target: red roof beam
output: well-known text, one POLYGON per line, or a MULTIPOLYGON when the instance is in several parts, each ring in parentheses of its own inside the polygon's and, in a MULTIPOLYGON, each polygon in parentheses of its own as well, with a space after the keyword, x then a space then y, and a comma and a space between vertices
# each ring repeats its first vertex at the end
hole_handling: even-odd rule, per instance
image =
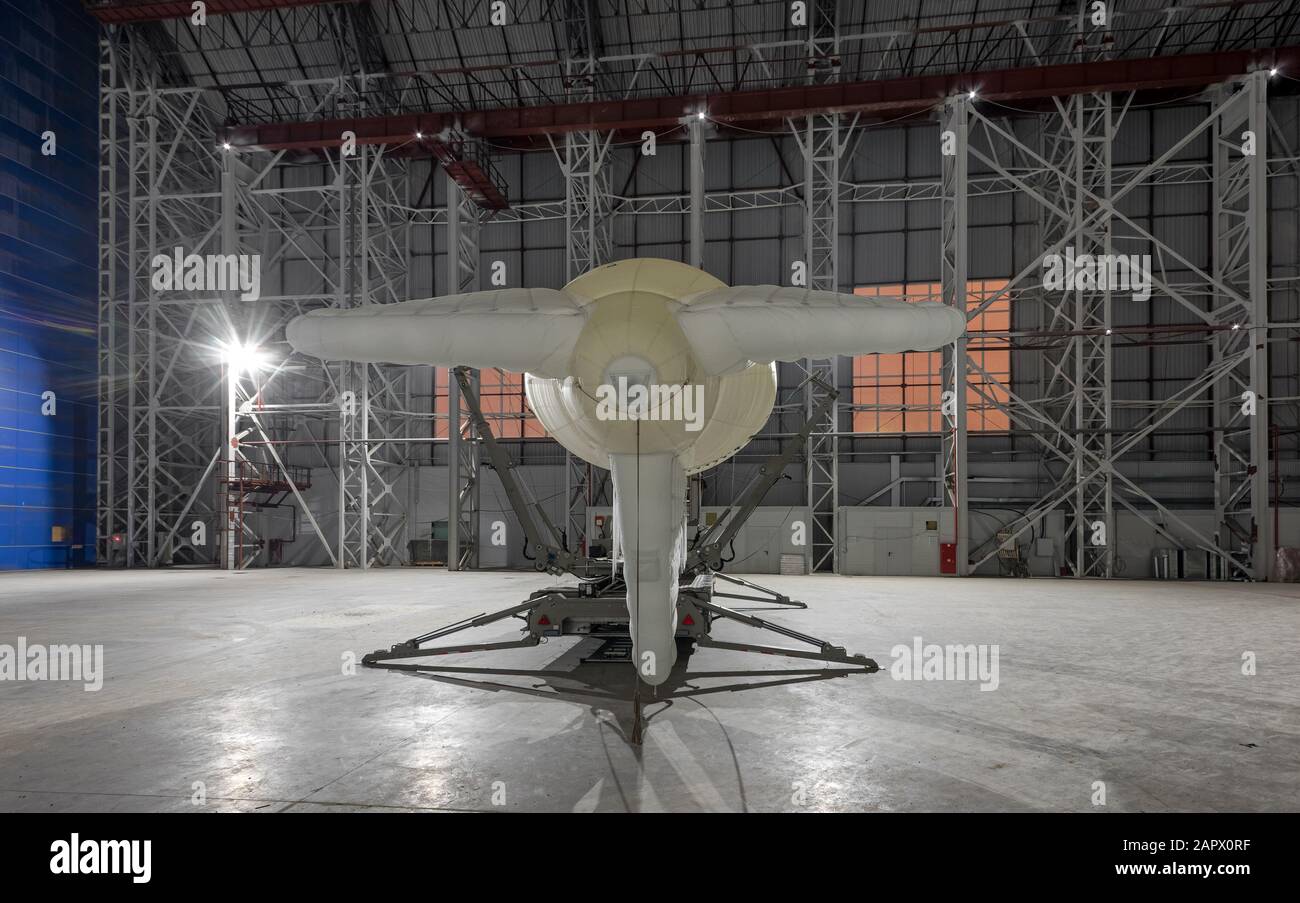
POLYGON ((589 129, 613 131, 670 127, 701 110, 719 124, 773 121, 819 112, 894 115, 931 108, 949 96, 974 90, 983 101, 1013 101, 1096 92, 1114 92, 1203 87, 1242 75, 1254 68, 1279 66, 1285 71, 1300 71, 1300 46, 1149 58, 1121 59, 1049 66, 835 84, 814 85, 683 97, 663 97, 508 108, 456 113, 414 113, 392 116, 235 126, 221 130, 218 138, 238 147, 272 149, 339 147, 343 131, 355 131, 358 143, 396 145, 413 139, 417 130, 429 137, 458 121, 467 134, 486 139, 524 138, 589 129))
MULTIPOLYGON (((157 0, 82 0, 86 10, 103 24, 123 24, 184 18, 188 18, 194 13, 192 0, 164 2, 157 0)), ((340 2, 340 0, 206 0, 206 15, 217 15, 248 12, 272 9, 318 5, 329 2, 340 2)))

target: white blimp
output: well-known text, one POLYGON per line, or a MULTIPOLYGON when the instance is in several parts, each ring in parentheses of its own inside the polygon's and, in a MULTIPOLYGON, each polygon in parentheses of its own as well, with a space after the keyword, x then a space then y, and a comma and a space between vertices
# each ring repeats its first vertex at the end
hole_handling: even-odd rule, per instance
POLYGON ((700 269, 662 259, 630 259, 598 267, 558 290, 509 288, 350 309, 320 309, 291 321, 285 335, 295 350, 327 360, 495 368, 526 373, 526 393, 533 412, 552 437, 578 457, 612 472, 616 560, 621 552, 633 655, 642 679, 655 686, 666 679, 676 659, 678 585, 687 553, 687 477, 723 462, 740 450, 767 423, 776 395, 776 362, 868 353, 935 350, 960 338, 966 326, 964 314, 946 305, 768 285, 729 287, 700 269))

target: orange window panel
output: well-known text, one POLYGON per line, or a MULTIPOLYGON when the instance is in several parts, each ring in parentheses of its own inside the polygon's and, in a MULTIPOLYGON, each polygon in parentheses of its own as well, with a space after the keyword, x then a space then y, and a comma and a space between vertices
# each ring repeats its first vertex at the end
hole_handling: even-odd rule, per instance
POLYGON ((532 435, 541 435, 540 426, 527 407, 523 374, 492 369, 480 371, 480 402, 485 416, 497 436, 503 438, 522 438, 532 435), (529 422, 533 422, 531 432, 529 422))
POLYGON ((435 438, 447 439, 449 435, 449 426, 447 416, 449 412, 448 399, 448 388, 449 370, 444 367, 435 367, 433 383, 434 399, 433 412, 441 416, 435 419, 433 434, 435 438))
MULTIPOLYGON (((853 404, 878 406, 876 410, 854 411, 853 430, 866 433, 937 432, 945 428, 939 407, 942 390, 942 354, 938 352, 906 352, 894 354, 863 355, 853 358, 853 404)), ((972 369, 967 398, 969 431, 998 432, 1010 429, 1009 418, 993 402, 1007 403, 1011 358, 1008 340, 999 334, 1010 330, 1011 316, 1009 296, 1001 296, 971 319, 968 330, 970 359, 985 373, 972 369)), ((854 293, 865 296, 903 298, 910 301, 942 300, 940 283, 910 283, 858 287, 854 293)), ((974 309, 1006 287, 1007 280, 973 280, 967 283, 967 308, 974 309)))
MULTIPOLYGON (((491 369, 480 371, 479 399, 482 410, 496 436, 500 438, 545 438, 546 432, 527 404, 522 374, 491 369)), ((436 366, 434 380, 434 413, 443 416, 434 422, 434 438, 448 438, 448 387, 449 369, 436 366)))

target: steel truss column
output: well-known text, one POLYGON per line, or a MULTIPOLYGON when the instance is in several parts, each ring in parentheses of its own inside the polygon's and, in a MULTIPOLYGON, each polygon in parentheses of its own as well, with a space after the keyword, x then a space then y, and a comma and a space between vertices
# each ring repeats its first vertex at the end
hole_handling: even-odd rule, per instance
MULTIPOLYGON (((240 365, 228 355, 222 366, 224 394, 222 408, 222 441, 218 458, 223 470, 221 479, 224 491, 218 493, 223 503, 217 506, 218 545, 220 550, 219 567, 228 570, 240 569, 245 560, 246 533, 254 533, 254 548, 256 553, 255 529, 248 526, 244 514, 244 494, 242 486, 240 437, 239 432, 242 381, 245 375, 240 365)), ((220 249, 222 254, 238 254, 238 178, 233 154, 223 156, 220 180, 220 249)), ((237 287, 233 287, 221 298, 228 312, 234 306, 238 295, 237 287)), ((240 341, 245 340, 242 334, 231 338, 240 341)))
MULTIPOLYGON (((613 133, 589 129, 566 134, 562 148, 552 145, 565 181, 566 261, 567 279, 572 280, 613 258, 611 169, 607 164, 613 133)), ((585 0, 566 0, 564 13, 566 24, 566 57, 564 63, 566 82, 576 99, 590 100, 597 96, 598 82, 603 76, 597 62, 600 46, 599 26, 595 12, 585 0)))
MULTIPOLYGON (((398 484, 403 477, 410 478, 412 455, 412 412, 409 408, 409 369, 373 364, 342 364, 336 386, 339 396, 339 547, 336 566, 366 568, 404 563, 409 552, 400 545, 413 517, 398 484)), ((355 155, 337 158, 339 227, 338 306, 362 306, 407 300, 408 251, 404 192, 408 175, 406 165, 389 155, 385 146, 358 147, 355 155)), ((366 41, 362 21, 354 17, 333 20, 342 41, 366 41)), ((388 99, 366 95, 367 76, 358 74, 359 92, 353 97, 348 86, 340 102, 383 105, 388 99)), ((359 71, 360 61, 349 60, 349 71, 359 71)))
MULTIPOLYGON (((1073 339, 1074 390, 1073 419, 1076 434, 1074 470, 1078 477, 1071 513, 1075 537, 1075 574, 1084 577, 1113 577, 1115 533, 1112 468, 1112 290, 1108 287, 1075 289, 1073 323, 1077 334, 1073 339), (1106 467, 1089 468, 1089 460, 1104 460, 1106 467)), ((1075 174, 1074 196, 1069 206, 1076 258, 1086 255, 1107 260, 1114 251, 1111 216, 1105 212, 1111 205, 1111 150, 1116 129, 1111 94, 1082 94, 1069 99, 1071 141, 1059 142, 1075 174), (1092 200, 1103 211, 1085 231, 1084 218, 1092 200)))
MULTIPOLYGON (((387 566, 404 563, 408 557, 408 551, 400 539, 406 534, 415 513, 408 511, 398 483, 411 470, 414 431, 409 391, 410 368, 367 365, 364 406, 367 419, 363 436, 367 476, 367 541, 373 563, 387 566)), ((389 303, 407 300, 408 247, 403 204, 408 175, 406 164, 392 160, 381 145, 361 157, 365 168, 362 295, 366 304, 389 303)))
POLYGON ((96 562, 101 565, 125 564, 128 559, 123 544, 127 510, 126 426, 129 401, 128 382, 129 364, 125 346, 129 327, 125 288, 131 281, 130 263, 121 235, 127 230, 128 204, 122 181, 129 181, 130 173, 125 171, 130 149, 124 120, 131 100, 122 84, 124 60, 119 59, 122 47, 117 28, 105 28, 100 40, 98 281, 98 442, 96 562))
POLYGON ((132 277, 128 301, 128 348, 130 395, 128 410, 128 506, 126 539, 128 568, 138 561, 147 565, 153 561, 156 530, 157 421, 156 408, 156 329, 157 305, 151 283, 144 278, 144 260, 151 260, 158 249, 157 232, 157 189, 158 92, 149 91, 134 97, 128 123, 131 134, 130 163, 130 242, 132 277))
POLYGON ((567 277, 571 280, 612 259, 612 228, 611 171, 606 161, 613 134, 594 131, 580 131, 566 135, 561 163, 566 189, 566 245, 567 277))
MULTIPOLYGON (((451 571, 478 567, 479 558, 480 510, 479 451, 477 434, 471 418, 462 418, 460 389, 453 373, 448 369, 448 534, 447 568, 451 571)), ((446 179, 447 203, 447 294, 454 294, 475 291, 479 289, 479 255, 480 211, 448 175, 446 179)), ((479 371, 470 371, 470 380, 477 391, 479 384, 479 371)))
MULTIPOLYGON (((965 94, 947 99, 942 110, 941 131, 942 168, 941 185, 941 285, 943 302, 966 314, 968 307, 968 129, 969 99, 965 94)), ((966 576, 969 572, 969 545, 970 527, 968 485, 968 408, 969 388, 968 339, 964 334, 956 343, 944 349, 941 386, 947 398, 941 398, 945 421, 951 430, 942 447, 944 505, 953 509, 956 552, 956 576, 966 576)))
MULTIPOLYGON (((347 362, 338 366, 339 418, 339 521, 337 566, 363 568, 404 562, 407 550, 398 548, 408 517, 396 483, 407 470, 410 445, 403 440, 412 438, 402 368, 347 362)), ((403 300, 405 257, 403 219, 398 215, 406 169, 392 165, 383 147, 362 147, 355 157, 340 157, 337 172, 342 236, 340 265, 342 306, 359 306, 403 300)))
POLYGON ((1215 276, 1236 291, 1242 303, 1222 298, 1218 321, 1231 323, 1231 329, 1214 333, 1213 365, 1227 368, 1214 386, 1215 497, 1219 548, 1231 574, 1265 581, 1271 573, 1276 539, 1269 511, 1269 403, 1270 387, 1267 276, 1268 272, 1267 151, 1269 133, 1267 104, 1268 72, 1259 69, 1220 90, 1219 114, 1215 120, 1212 164, 1215 190, 1214 231, 1215 276))
POLYGON ((369 396, 365 377, 366 365, 346 362, 338 365, 337 384, 342 392, 339 402, 338 480, 338 538, 336 567, 368 569, 370 560, 366 539, 369 533, 368 472, 365 462, 368 450, 369 396))
MULTIPOLYGON (((567 134, 562 148, 553 147, 565 181, 566 275, 571 280, 613 259, 613 222, 612 173, 609 157, 613 133, 587 130, 567 134)), ((595 504, 595 468, 566 451, 566 524, 565 535, 569 549, 584 553, 587 547, 586 512, 588 504, 595 504)), ((572 76, 588 96, 593 91, 597 75, 589 58, 570 59, 568 66, 572 76)), ((580 41, 578 47, 591 46, 580 41)))
MULTIPOLYGON (((788 122, 804 159, 804 262, 809 289, 838 291, 840 164, 846 135, 840 115, 819 113, 788 122)), ((835 510, 838 503, 838 437, 841 407, 837 401, 814 429, 806 442, 805 481, 809 517, 810 571, 836 571, 838 550, 835 539, 835 510)), ((837 81, 839 73, 838 3, 833 0, 816 0, 809 4, 808 81, 815 84, 837 81)), ((820 405, 818 381, 828 386, 838 386, 838 357, 822 359, 805 359, 804 366, 810 376, 805 393, 805 416, 811 417, 820 405)))
MULTIPOLYGON (((1074 491, 1066 502, 1066 534, 1074 537, 1073 573, 1080 577, 1111 577, 1114 573, 1115 536, 1112 437, 1112 328, 1111 288, 1079 284, 1044 299, 1050 308, 1055 300, 1051 328, 1072 332, 1052 365, 1058 389, 1063 389, 1057 420, 1072 432, 1072 446, 1066 450, 1075 480, 1074 491)), ((1084 93, 1057 100, 1057 114, 1043 133, 1044 155, 1051 167, 1069 176, 1064 182, 1048 174, 1043 194, 1056 200, 1056 206, 1043 206, 1041 224, 1044 243, 1063 243, 1074 259, 1107 260, 1114 251, 1113 222, 1112 147, 1117 124, 1111 93, 1084 93)), ((1108 29, 1089 27, 1084 4, 1080 4, 1075 51, 1082 62, 1108 58, 1112 44, 1108 29)))

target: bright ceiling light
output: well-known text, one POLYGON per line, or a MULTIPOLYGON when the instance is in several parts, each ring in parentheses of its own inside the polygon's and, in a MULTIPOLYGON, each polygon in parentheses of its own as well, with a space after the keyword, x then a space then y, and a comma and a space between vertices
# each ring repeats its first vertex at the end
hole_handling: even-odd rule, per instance
POLYGON ((1274 67, 1269 70, 1270 77, 1277 76, 1280 70, 1276 67, 1274 67))
POLYGON ((225 364, 237 373, 253 373, 266 362, 263 353, 255 346, 238 342, 231 342, 222 346, 222 356, 225 364))
POLYGON ((228 151, 232 149, 232 145, 228 142, 223 142, 222 145, 223 150, 228 151))
POLYGON ((971 89, 968 94, 968 98, 971 100, 975 100, 977 97, 977 92, 975 89, 971 89))
POLYGON ((706 119, 706 112, 702 110, 697 113, 697 119, 702 120, 706 119))

